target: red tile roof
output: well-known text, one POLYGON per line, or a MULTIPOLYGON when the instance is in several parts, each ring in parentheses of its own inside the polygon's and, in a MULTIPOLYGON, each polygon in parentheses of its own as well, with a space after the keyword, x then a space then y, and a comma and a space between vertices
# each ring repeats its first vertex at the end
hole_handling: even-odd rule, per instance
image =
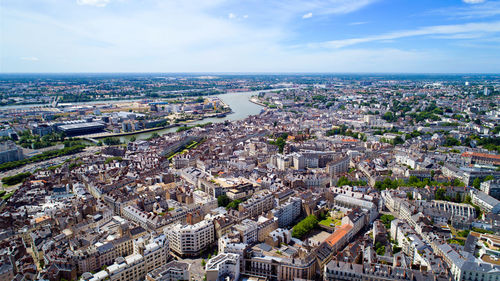
POLYGON ((338 229, 325 240, 330 246, 332 246, 339 242, 352 228, 352 226, 347 224, 343 226, 342 226, 338 229))

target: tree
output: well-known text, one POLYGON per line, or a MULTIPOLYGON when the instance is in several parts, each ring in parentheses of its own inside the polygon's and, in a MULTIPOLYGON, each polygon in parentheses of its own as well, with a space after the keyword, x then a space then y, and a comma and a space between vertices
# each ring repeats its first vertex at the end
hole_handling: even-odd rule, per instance
POLYGON ((345 185, 350 185, 350 181, 345 177, 343 176, 338 180, 337 185, 339 187, 341 187, 345 185))
POLYGON ((103 142, 106 145, 119 145, 121 143, 119 139, 117 138, 108 137, 104 139, 103 142))
POLYGON ((443 200, 445 199, 445 195, 446 191, 444 188, 438 188, 435 193, 435 199, 438 200, 443 200))
POLYGON ((413 194, 411 192, 407 192, 407 197, 409 200, 413 200, 413 194))
POLYGON ((318 223, 318 218, 314 215, 310 215, 304 219, 292 228, 292 236, 295 238, 300 239, 305 235, 311 230, 316 227, 318 223))
POLYGON ((285 138, 282 136, 279 137, 275 140, 277 141, 271 141, 270 144, 278 146, 280 154, 281 153, 283 153, 285 145, 286 145, 286 138, 285 138))
POLYGON ((242 201, 243 200, 238 199, 236 200, 235 200, 229 203, 226 207, 226 209, 232 209, 237 210, 239 205, 242 201))
POLYGON ((419 182, 419 179, 415 176, 413 175, 409 177, 409 184, 413 184, 419 182))
POLYGON ((375 248, 377 255, 384 255, 385 253, 385 246, 383 245, 379 242, 378 241, 375 245, 375 248))
POLYGON ((396 136, 398 137, 395 137, 393 141, 393 145, 403 144, 405 142, 400 136, 396 136))
POLYGON ((472 185, 473 185, 474 188, 478 189, 480 188, 481 180, 480 178, 475 178, 472 185))
POLYGON ((231 201, 229 197, 226 195, 224 194, 217 197, 218 206, 221 207, 226 207, 231 201))
POLYGON ((389 229, 391 225, 391 222, 396 218, 392 215, 389 215, 385 214, 380 217, 380 219, 381 221, 387 229, 389 229))
POLYGON ((444 142, 443 146, 448 147, 450 147, 460 145, 460 141, 459 141, 456 139, 452 137, 447 137, 444 142))
POLYGON ((131 142, 135 142, 136 141, 136 137, 134 136, 132 136, 129 141, 131 142))
POLYGON ((17 184, 22 182, 27 178, 31 176, 31 174, 30 172, 26 172, 24 173, 20 173, 13 176, 5 177, 1 179, 2 183, 9 186, 17 184))
POLYGON ((394 122, 396 120, 395 115, 391 112, 389 111, 385 113, 382 117, 382 119, 383 119, 389 122, 394 122))
POLYGON ((494 176, 490 175, 489 175, 485 177, 483 181, 484 182, 491 181, 489 180, 494 180, 494 176))

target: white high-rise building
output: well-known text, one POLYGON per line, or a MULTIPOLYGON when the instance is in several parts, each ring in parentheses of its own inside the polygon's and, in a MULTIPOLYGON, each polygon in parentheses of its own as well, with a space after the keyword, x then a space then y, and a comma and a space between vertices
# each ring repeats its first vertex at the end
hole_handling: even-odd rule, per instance
POLYGON ((182 256, 196 256, 202 253, 208 246, 214 242, 215 234, 214 225, 212 221, 204 220, 193 225, 188 225, 176 224, 170 227, 165 228, 165 233, 170 242, 170 248, 175 253, 182 256))
POLYGON ((228 280, 225 278, 229 277, 229 280, 239 280, 240 270, 240 256, 237 254, 226 253, 222 253, 214 257, 208 261, 205 268, 207 274, 206 276, 208 281, 217 281, 228 280))
POLYGON ((301 199, 295 197, 291 197, 288 201, 272 210, 273 216, 278 219, 278 225, 280 228, 285 227, 293 223, 296 218, 301 215, 301 207, 302 203, 301 199))

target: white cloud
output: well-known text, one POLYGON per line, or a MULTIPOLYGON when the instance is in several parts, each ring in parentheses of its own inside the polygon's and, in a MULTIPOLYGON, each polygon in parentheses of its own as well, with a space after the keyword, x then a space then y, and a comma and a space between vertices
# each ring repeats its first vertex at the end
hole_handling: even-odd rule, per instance
POLYGON ((77 0, 77 4, 80 5, 86 5, 100 7, 105 7, 108 3, 109 5, 110 0, 77 0))
POLYGON ((228 15, 228 19, 233 20, 241 21, 242 20, 248 19, 249 16, 247 14, 240 16, 236 14, 232 13, 229 13, 228 15))
POLYGON ((353 23, 349 23, 349 25, 363 25, 369 23, 367 22, 351 22, 353 23))
POLYGON ((470 4, 477 4, 485 2, 485 0, 461 0, 465 3, 470 4))
POLYGON ((322 4, 318 5, 319 10, 318 12, 322 14, 345 14, 349 13, 354 12, 363 8, 379 0, 329 0, 327 1, 318 1, 322 4))
POLYGON ((305 19, 312 18, 313 14, 310 12, 308 13, 303 15, 302 18, 305 19))
POLYGON ((432 35, 449 35, 454 34, 477 33, 491 33, 500 32, 500 21, 484 23, 472 23, 453 25, 442 25, 425 27, 414 30, 400 31, 365 37, 329 41, 320 43, 314 43, 308 45, 311 47, 316 47, 339 48, 364 43, 379 41, 391 40, 409 37, 432 35))
POLYGON ((500 2, 486 2, 485 3, 471 6, 453 8, 449 9, 445 9, 437 10, 436 13, 441 15, 448 16, 457 17, 466 19, 491 17, 495 16, 500 15, 500 2))
POLYGON ((22 57, 19 59, 26 61, 39 61, 39 58, 32 56, 30 57, 22 57))

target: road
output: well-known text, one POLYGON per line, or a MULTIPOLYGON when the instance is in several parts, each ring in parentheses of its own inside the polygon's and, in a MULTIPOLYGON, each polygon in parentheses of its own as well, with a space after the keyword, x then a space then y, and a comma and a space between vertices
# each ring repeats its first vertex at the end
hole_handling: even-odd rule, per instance
POLYGON ((45 168, 63 163, 65 160, 70 159, 81 157, 86 155, 93 154, 101 149, 98 147, 93 146, 85 148, 82 152, 75 154, 62 156, 60 157, 54 158, 39 162, 27 164, 27 165, 11 170, 0 173, 0 178, 8 176, 12 176, 21 173, 28 172, 32 172, 36 170, 36 169, 45 168))

